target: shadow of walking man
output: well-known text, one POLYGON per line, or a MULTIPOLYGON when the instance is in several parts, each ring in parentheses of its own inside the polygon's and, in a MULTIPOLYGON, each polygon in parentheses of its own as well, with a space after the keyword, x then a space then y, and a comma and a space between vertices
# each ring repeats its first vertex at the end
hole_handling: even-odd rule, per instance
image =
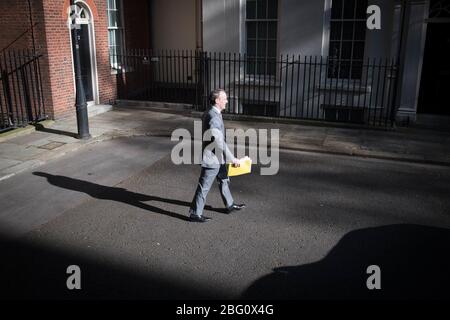
POLYGON ((110 187, 86 181, 58 175, 54 175, 43 172, 33 172, 34 175, 46 178, 49 183, 55 186, 66 189, 85 193, 96 199, 111 200, 125 203, 142 209, 180 219, 186 221, 190 221, 188 217, 177 213, 172 212, 144 203, 146 201, 157 201, 189 207, 191 203, 178 200, 157 197, 129 191, 126 189, 118 187, 110 187))

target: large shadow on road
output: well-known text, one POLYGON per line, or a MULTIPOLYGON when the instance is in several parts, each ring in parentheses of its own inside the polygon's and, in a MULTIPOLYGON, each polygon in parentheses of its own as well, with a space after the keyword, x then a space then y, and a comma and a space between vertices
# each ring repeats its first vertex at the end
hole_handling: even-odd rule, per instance
POLYGON ((323 260, 307 265, 276 268, 272 274, 265 276, 251 284, 241 296, 236 297, 217 287, 213 287, 193 273, 192 279, 181 279, 168 272, 144 270, 131 260, 118 262, 118 258, 102 253, 95 253, 78 244, 72 245, 60 243, 52 243, 40 238, 39 233, 34 233, 26 238, 18 240, 0 236, 0 284, 1 288, 0 299, 168 299, 181 300, 204 299, 273 299, 277 300, 340 299, 449 299, 450 271, 450 231, 446 229, 413 225, 393 225, 353 231, 344 236, 323 260), (381 269, 381 290, 371 291, 366 288, 367 266, 377 264, 381 269), (66 272, 69 265, 78 265, 81 270, 81 290, 67 290, 66 281, 69 276, 66 272))
MULTIPOLYGON (((165 215, 186 221, 190 221, 187 216, 165 210, 152 205, 147 204, 142 202, 149 201, 163 202, 188 207, 190 207, 191 203, 179 200, 159 197, 133 192, 123 188, 117 187, 111 187, 98 184, 87 181, 81 180, 59 175, 54 175, 43 172, 33 172, 34 175, 46 178, 49 183, 55 186, 66 189, 85 193, 96 199, 108 200, 121 202, 156 213, 165 215)), ((209 206, 205 206, 205 209, 225 213, 224 209, 216 208, 209 206)))
POLYGON ((312 264, 276 268, 273 273, 263 277, 253 283, 241 297, 245 299, 399 299, 450 299, 450 229, 413 225, 392 225, 353 231, 345 235, 327 255, 324 259, 312 264), (366 283, 371 274, 366 274, 369 265, 378 265, 381 270, 381 290, 368 290, 366 283))
POLYGON ((127 263, 125 259, 119 262, 117 257, 108 256, 106 253, 90 254, 88 249, 75 246, 69 248, 68 244, 54 243, 49 243, 40 239, 34 234, 32 238, 14 239, 0 235, 0 300, 18 300, 25 299, 42 300, 53 299, 60 300, 123 299, 180 300, 203 299, 224 299, 228 296, 218 288, 213 288, 203 285, 193 274, 192 279, 181 280, 169 272, 145 270, 131 261, 127 263), (74 273, 67 273, 67 268, 72 265, 76 265, 81 269, 80 278, 81 289, 68 290, 67 280, 74 273))

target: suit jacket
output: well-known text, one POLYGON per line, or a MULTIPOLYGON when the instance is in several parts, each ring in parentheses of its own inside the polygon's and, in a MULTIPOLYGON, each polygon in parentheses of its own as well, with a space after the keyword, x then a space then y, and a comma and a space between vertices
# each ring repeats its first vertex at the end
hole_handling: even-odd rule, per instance
POLYGON ((202 146, 202 167, 211 168, 219 168, 221 164, 233 162, 234 157, 227 145, 225 139, 225 130, 222 116, 219 110, 213 107, 211 107, 204 112, 202 119, 202 132, 204 139, 202 146))

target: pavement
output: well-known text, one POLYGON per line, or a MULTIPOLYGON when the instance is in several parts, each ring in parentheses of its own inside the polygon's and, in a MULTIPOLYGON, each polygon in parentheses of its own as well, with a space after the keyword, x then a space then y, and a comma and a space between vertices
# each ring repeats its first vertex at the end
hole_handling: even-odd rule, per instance
MULTIPOLYGON (((92 138, 85 140, 76 139, 77 131, 76 117, 57 121, 46 121, 27 128, 0 134, 0 181, 31 168, 36 168, 48 162, 85 146, 120 137, 145 136, 158 136, 169 137, 176 128, 184 128, 193 133, 194 121, 200 117, 202 113, 156 108, 131 106, 125 107, 115 107, 110 111, 95 115, 89 118, 89 125, 92 138)), ((362 128, 347 128, 328 126, 305 125, 298 123, 261 122, 255 120, 237 121, 234 116, 224 115, 226 127, 246 130, 250 128, 263 129, 279 129, 280 141, 280 149, 285 149, 323 153, 394 160, 450 166, 450 132, 408 128, 398 128, 394 130, 374 130, 362 128)))

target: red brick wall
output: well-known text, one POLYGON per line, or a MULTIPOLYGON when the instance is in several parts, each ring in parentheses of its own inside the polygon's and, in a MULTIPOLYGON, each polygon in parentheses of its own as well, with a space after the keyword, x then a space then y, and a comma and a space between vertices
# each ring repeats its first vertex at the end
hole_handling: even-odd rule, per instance
MULTIPOLYGON (((0 50, 15 49, 32 48, 32 37, 30 16, 29 11, 28 0, 16 1, 18 0, 0 0, 0 7, 1 16, 0 23, 0 50)), ((35 42, 38 45, 42 45, 43 36, 42 35, 43 28, 42 9, 42 0, 30 0, 31 9, 35 42)))
POLYGON ((43 0, 45 34, 47 43, 48 75, 49 81, 48 86, 49 90, 46 93, 46 103, 50 108, 50 116, 55 119, 66 117, 75 113, 74 104, 73 71, 72 67, 69 31, 66 22, 61 16, 63 2, 55 0, 43 0))
MULTIPOLYGON (((48 55, 50 70, 50 77, 51 81, 54 118, 61 118, 75 115, 75 105, 74 78, 72 56, 70 44, 70 33, 62 14, 66 12, 67 0, 65 4, 59 0, 43 0, 44 4, 46 33, 48 42, 48 55)), ((107 22, 106 1, 102 0, 87 0, 86 2, 93 13, 95 39, 99 100, 99 104, 107 104, 110 100, 115 98, 116 93, 115 76, 111 74, 108 52, 108 45, 107 22)))
MULTIPOLYGON (((30 0, 32 7, 32 15, 35 26, 35 41, 37 50, 44 54, 41 64, 41 69, 46 110, 50 118, 57 119, 75 115, 75 103, 74 78, 70 40, 70 34, 64 14, 69 1, 55 0, 30 0)), ((116 85, 115 76, 111 74, 108 52, 108 42, 107 23, 106 0, 86 0, 94 13, 94 27, 98 81, 99 97, 99 103, 107 103, 116 97, 116 85)), ((27 0, 0 0, 0 9, 2 13, 0 21, 0 48, 4 49, 9 45, 8 49, 27 48, 32 48, 30 25, 30 19, 27 0)))
MULTIPOLYGON (((49 84, 48 69, 48 60, 45 56, 47 50, 45 32, 45 26, 43 18, 43 13, 42 0, 25 0, 21 1, 11 0, 0 0, 0 7, 1 16, 0 23, 0 64, 2 68, 9 71, 14 69, 21 64, 17 55, 21 55, 24 49, 29 49, 32 53, 33 45, 33 34, 36 51, 44 55, 39 61, 41 72, 42 85, 46 93, 46 100, 51 101, 48 88, 49 84)), ((25 96, 21 89, 23 84, 22 81, 17 81, 18 72, 16 72, 9 77, 9 84, 13 91, 13 96, 11 101, 13 105, 14 114, 25 121, 27 117, 25 109, 25 96)), ((31 91, 35 89, 36 78, 33 76, 33 80, 29 87, 31 91)), ((36 101, 31 103, 33 108, 38 104, 36 101)), ((30 75, 34 70, 34 64, 30 71, 30 75)), ((36 99, 34 90, 32 96, 36 99)), ((3 112, 7 106, 3 105, 3 112)), ((46 104, 48 111, 49 106, 46 104)))
POLYGON ((115 100, 117 92, 115 75, 112 75, 109 60, 108 37, 108 33, 107 0, 97 0, 95 1, 98 12, 98 19, 94 21, 95 27, 96 44, 97 68, 98 76, 99 96, 101 104, 108 104, 110 100, 115 100))

